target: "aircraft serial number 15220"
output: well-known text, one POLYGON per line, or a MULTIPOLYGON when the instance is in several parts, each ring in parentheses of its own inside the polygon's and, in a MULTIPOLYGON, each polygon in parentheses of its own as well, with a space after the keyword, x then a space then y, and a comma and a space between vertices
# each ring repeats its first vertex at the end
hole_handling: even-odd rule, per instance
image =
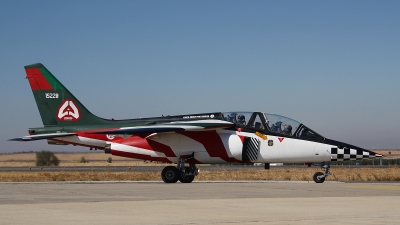
POLYGON ((65 86, 40 63, 25 66, 26 73, 43 122, 44 127, 34 128, 29 128, 29 136, 11 139, 13 141, 29 141, 47 139, 49 144, 71 144, 104 150, 108 154, 132 158, 170 163, 176 163, 176 166, 166 166, 162 171, 161 176, 164 182, 169 183, 181 182, 190 183, 198 173, 197 164, 248 163, 266 163, 266 167, 271 163, 317 163, 325 171, 315 173, 313 177, 315 182, 322 183, 329 174, 330 161, 339 161, 369 159, 383 156, 374 152, 351 145, 325 138, 303 124, 287 117, 259 112, 219 112, 172 116, 123 120, 109 120, 98 117, 89 112, 83 104, 69 92, 65 86))

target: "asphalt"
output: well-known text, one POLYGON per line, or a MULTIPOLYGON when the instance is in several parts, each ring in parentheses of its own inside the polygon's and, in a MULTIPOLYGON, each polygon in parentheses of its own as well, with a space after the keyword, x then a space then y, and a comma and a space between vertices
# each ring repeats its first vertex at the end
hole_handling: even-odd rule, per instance
POLYGON ((400 219, 400 183, 354 183, 326 182, 322 184, 317 184, 313 182, 277 182, 272 181, 254 182, 202 182, 196 181, 190 184, 167 184, 160 182, 59 182, 37 183, 0 183, 0 224, 215 224, 219 225, 226 224, 315 224, 319 223, 330 224, 397 224, 400 219))

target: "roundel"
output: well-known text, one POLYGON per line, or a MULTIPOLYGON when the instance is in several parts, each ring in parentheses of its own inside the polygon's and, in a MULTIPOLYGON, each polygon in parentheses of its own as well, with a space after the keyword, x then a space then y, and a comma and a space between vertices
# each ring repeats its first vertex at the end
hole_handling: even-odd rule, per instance
POLYGON ((109 140, 113 140, 115 137, 115 135, 106 134, 106 136, 109 140))
POLYGON ((58 109, 57 115, 57 119, 61 121, 66 121, 64 122, 72 121, 76 121, 80 119, 80 113, 79 109, 73 101, 69 99, 66 99, 60 106, 58 109))

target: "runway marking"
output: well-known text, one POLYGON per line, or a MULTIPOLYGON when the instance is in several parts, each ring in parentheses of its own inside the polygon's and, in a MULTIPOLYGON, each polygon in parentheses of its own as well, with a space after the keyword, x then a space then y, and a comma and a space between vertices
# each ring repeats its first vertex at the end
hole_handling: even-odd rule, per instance
POLYGON ((349 188, 353 188, 370 189, 381 190, 385 190, 400 191, 400 186, 377 186, 373 185, 363 186, 365 185, 361 186, 362 185, 358 186, 345 186, 349 188))

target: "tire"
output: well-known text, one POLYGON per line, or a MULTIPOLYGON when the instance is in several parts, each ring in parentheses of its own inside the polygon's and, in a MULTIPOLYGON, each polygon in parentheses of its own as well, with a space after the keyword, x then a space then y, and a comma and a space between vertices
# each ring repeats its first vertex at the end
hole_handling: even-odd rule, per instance
POLYGON ((182 183, 191 183, 194 179, 195 175, 186 175, 181 172, 179 176, 179 181, 182 183))
POLYGON ((313 180, 317 183, 323 183, 325 181, 325 177, 319 179, 318 177, 322 175, 325 175, 321 172, 316 172, 313 177, 313 180))
POLYGON ((176 183, 180 177, 180 172, 176 167, 172 166, 168 166, 163 169, 161 174, 162 180, 166 183, 176 183))

